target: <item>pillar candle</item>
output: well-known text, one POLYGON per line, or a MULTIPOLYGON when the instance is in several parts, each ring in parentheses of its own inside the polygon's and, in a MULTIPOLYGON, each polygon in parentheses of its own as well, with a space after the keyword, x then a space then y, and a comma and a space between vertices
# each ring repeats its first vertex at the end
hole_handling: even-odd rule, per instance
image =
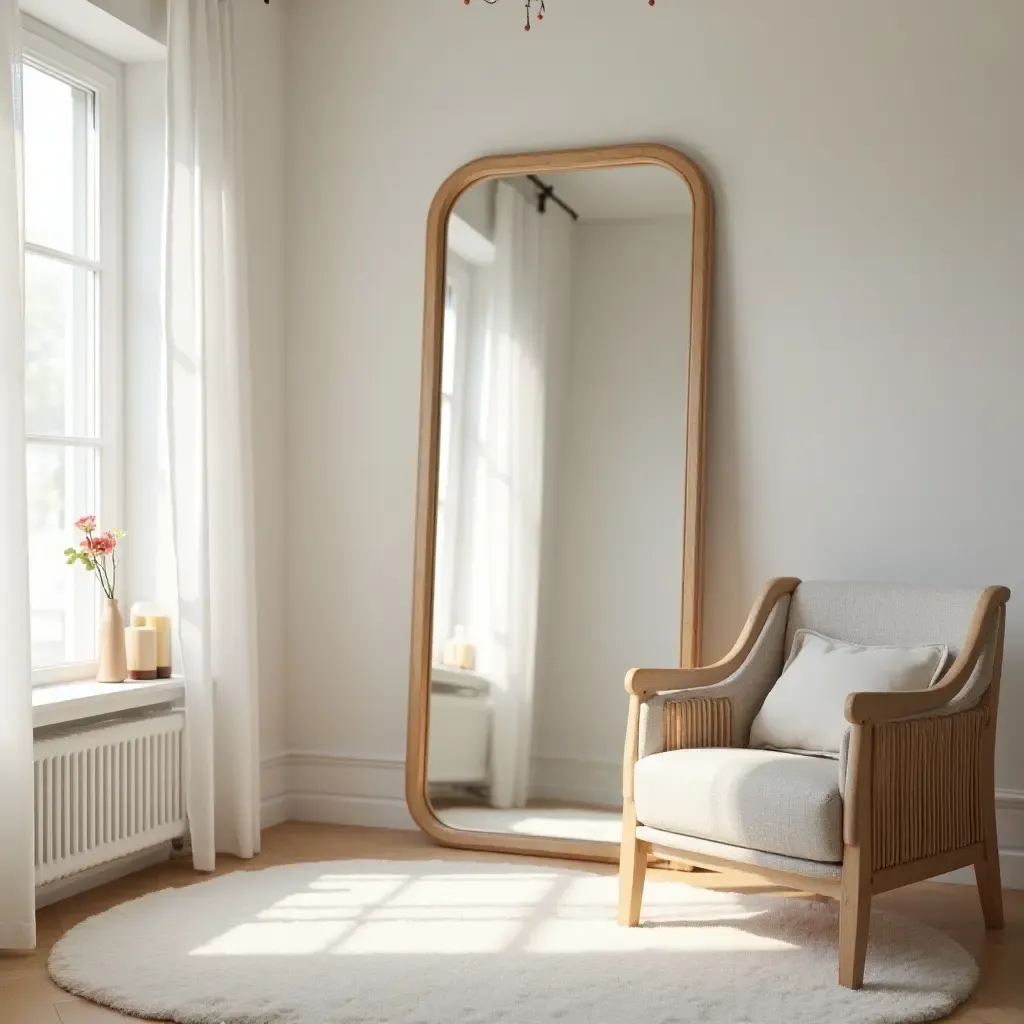
POLYGON ((157 678, 158 631, 151 626, 133 626, 125 629, 128 677, 133 680, 149 680, 157 678))
POLYGON ((156 629, 157 645, 157 678, 170 678, 172 673, 171 666, 171 621, 168 616, 148 615, 146 621, 146 626, 156 629))

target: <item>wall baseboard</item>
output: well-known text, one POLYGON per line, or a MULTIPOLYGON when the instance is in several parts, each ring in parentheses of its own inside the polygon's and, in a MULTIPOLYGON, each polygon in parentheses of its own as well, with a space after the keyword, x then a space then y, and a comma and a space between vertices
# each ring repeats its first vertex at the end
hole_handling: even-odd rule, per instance
MULTIPOLYGON (((404 761, 359 759, 318 752, 295 752, 273 756, 263 761, 261 823, 264 828, 290 820, 409 830, 416 827, 406 807, 404 791, 404 761)), ((535 758, 531 797, 557 798, 595 805, 615 805, 620 798, 621 766, 600 762, 585 762, 562 758, 535 758)), ((1024 890, 1024 791, 1000 790, 996 794, 1003 888, 1024 890)), ((960 884, 974 884, 973 868, 966 868, 939 877, 939 881, 960 884)))
POLYGON ((619 807, 622 801, 622 764, 565 758, 552 758, 534 757, 531 762, 529 794, 532 799, 554 799, 594 806, 619 807))
MULTIPOLYGON (((1003 890, 1024 890, 1024 850, 1013 850, 1001 849, 1000 855, 1001 878, 1003 890)), ((951 884, 968 885, 975 885, 976 881, 973 867, 967 867, 936 877, 933 881, 951 884)))
POLYGON ((404 761, 365 760, 315 752, 295 752, 268 758, 263 762, 261 824, 264 828, 290 820, 407 830, 416 828, 405 803, 404 786, 404 761))
POLYGON ((292 817, 290 802, 290 795, 285 793, 263 798, 261 802, 260 815, 260 824, 261 830, 270 828, 290 820, 297 820, 292 817))
MULTIPOLYGON (((999 838, 1001 876, 1003 889, 1024 889, 1024 792, 1009 790, 996 790, 997 826, 999 838)), ((976 884, 973 868, 968 867, 937 877, 936 881, 958 884, 976 884)))
POLYGON ((266 829, 290 819, 290 810, 288 804, 288 783, 287 776, 288 754, 280 753, 263 758, 261 765, 261 807, 260 819, 261 829, 266 829))
POLYGON ((395 800, 377 797, 365 797, 316 793, 291 793, 288 799, 290 820, 305 822, 319 822, 398 830, 415 830, 416 826, 403 799, 395 800))

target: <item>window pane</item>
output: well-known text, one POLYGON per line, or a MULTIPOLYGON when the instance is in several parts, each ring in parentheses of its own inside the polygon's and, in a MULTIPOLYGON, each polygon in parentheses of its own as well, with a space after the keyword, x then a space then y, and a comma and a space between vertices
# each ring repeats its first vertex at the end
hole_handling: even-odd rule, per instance
POLYGON ((26 420, 29 433, 95 437, 99 426, 98 418, 96 279, 94 272, 27 252, 25 260, 26 342, 26 420))
POLYGON ((95 147, 92 111, 94 95, 26 63, 23 70, 25 203, 25 229, 27 241, 88 258, 96 258, 95 147))
POLYGON ((450 606, 450 588, 446 568, 449 564, 446 555, 445 545, 448 541, 446 529, 446 512, 443 506, 439 506, 437 511, 435 545, 435 568, 433 618, 433 657, 440 661, 444 644, 450 632, 449 621, 451 615, 450 606))
POLYGON ((456 370, 458 331, 457 306, 457 294, 453 284, 449 281, 446 287, 444 322, 443 328, 442 375, 441 391, 443 395, 450 396, 454 393, 456 370))
POLYGON ((32 659, 34 668, 93 660, 96 655, 98 584, 80 565, 66 566, 63 552, 66 547, 77 545, 80 538, 72 524, 79 516, 98 511, 98 458, 94 449, 44 444, 29 444, 27 458, 32 659))
POLYGON ((448 495, 449 477, 452 458, 451 448, 452 444, 452 417, 451 400, 442 394, 440 417, 438 483, 438 502, 443 503, 447 500, 448 495))

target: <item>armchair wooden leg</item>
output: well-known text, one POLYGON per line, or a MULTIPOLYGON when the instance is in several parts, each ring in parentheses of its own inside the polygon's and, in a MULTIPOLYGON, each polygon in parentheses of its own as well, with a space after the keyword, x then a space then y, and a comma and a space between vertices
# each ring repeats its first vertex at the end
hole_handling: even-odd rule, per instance
POLYGON ((840 904, 839 985, 852 989, 859 989, 863 982, 870 919, 871 893, 867 879, 861 875, 859 849, 854 853, 848 847, 843 870, 840 904))
POLYGON ((639 922, 643 890, 647 866, 647 843, 637 840, 635 816, 631 823, 628 819, 628 811, 624 811, 623 837, 620 855, 618 924, 628 927, 636 927, 639 922))
POLYGON ((975 864, 975 875, 986 928, 991 929, 1002 929, 1004 924, 1003 902, 998 848, 995 841, 986 841, 984 854, 975 864))

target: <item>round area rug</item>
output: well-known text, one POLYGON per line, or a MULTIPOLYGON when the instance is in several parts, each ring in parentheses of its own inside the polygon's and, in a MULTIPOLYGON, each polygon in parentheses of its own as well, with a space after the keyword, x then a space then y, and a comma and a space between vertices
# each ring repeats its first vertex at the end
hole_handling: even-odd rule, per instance
POLYGON ((647 882, 641 928, 627 929, 616 925, 616 877, 528 864, 465 862, 341 861, 241 871, 188 887, 163 890, 113 908, 76 926, 55 945, 49 970, 59 986, 125 1013, 189 1024, 578 1024, 717 1022, 724 1024, 870 1024, 932 1020, 948 1013, 969 995, 978 978, 978 967, 962 946, 931 928, 888 913, 873 913, 864 989, 854 993, 837 986, 837 911, 835 903, 714 892, 671 881, 647 882))

